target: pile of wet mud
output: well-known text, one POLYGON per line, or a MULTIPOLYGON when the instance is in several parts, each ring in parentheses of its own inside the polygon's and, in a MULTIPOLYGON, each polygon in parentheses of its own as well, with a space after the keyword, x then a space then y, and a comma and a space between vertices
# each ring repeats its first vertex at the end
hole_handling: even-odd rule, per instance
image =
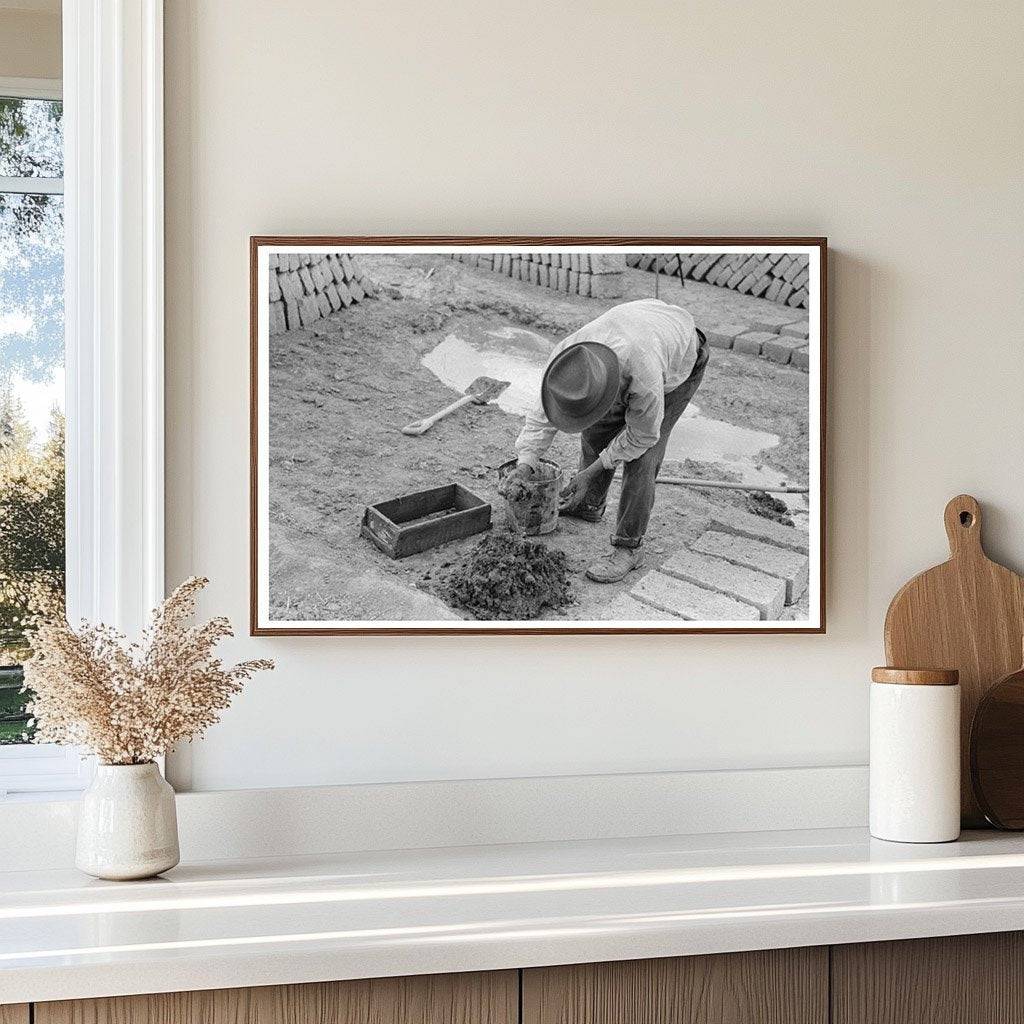
POLYGON ((545 608, 558 609, 574 601, 566 556, 563 552, 551 549, 542 543, 526 539, 513 523, 499 525, 441 578, 433 588, 453 607, 461 609, 481 620, 534 620, 545 608))
POLYGON ((745 504, 748 511, 786 526, 794 526, 794 521, 789 514, 789 507, 782 501, 763 491, 753 491, 747 495, 745 504))

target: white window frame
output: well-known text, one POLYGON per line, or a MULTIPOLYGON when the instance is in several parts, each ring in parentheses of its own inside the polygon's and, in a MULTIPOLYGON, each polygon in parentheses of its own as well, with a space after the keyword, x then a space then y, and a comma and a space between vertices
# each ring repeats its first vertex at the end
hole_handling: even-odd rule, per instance
MULTIPOLYGON (((62 99, 62 84, 60 80, 23 78, 0 77, 0 97, 10 98, 58 101, 62 99)), ((0 192, 20 194, 64 194, 64 178, 40 177, 12 177, 0 175, 0 192)))
MULTIPOLYGON (((63 95, 65 143, 65 329, 67 510, 66 529, 68 618, 105 622, 135 637, 164 593, 163 142, 163 0, 63 0, 63 80, 47 98, 63 95)), ((29 745, 0 749, 0 795, 55 794, 84 787, 93 767, 73 750, 29 745)), ((54 84, 20 79, 23 88, 54 88, 54 84)))
POLYGON ((27 99, 61 100, 63 95, 62 81, 58 79, 15 77, 0 77, 0 96, 27 99))

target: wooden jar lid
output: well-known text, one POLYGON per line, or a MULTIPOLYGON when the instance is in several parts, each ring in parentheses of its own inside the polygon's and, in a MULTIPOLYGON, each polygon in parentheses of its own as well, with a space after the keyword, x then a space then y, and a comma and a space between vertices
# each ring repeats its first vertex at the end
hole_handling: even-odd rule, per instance
POLYGON ((871 676, 872 682, 891 684, 944 686, 959 684, 959 670, 951 669, 905 669, 889 667, 874 667, 871 676))

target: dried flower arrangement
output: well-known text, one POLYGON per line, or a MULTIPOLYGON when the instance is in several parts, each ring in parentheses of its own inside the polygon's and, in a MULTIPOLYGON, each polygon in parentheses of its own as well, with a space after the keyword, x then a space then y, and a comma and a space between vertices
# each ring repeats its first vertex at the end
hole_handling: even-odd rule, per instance
POLYGON ((31 643, 34 652, 25 664, 25 688, 33 694, 29 709, 36 719, 35 741, 87 747, 106 765, 147 764, 182 741, 198 736, 219 720, 220 715, 253 672, 274 668, 272 660, 250 660, 226 669, 212 651, 219 641, 233 635, 229 621, 218 616, 204 625, 190 626, 198 594, 209 581, 195 576, 182 583, 156 610, 139 643, 128 644, 123 634, 107 626, 83 623, 76 631, 63 618, 39 622, 33 627, 31 643))

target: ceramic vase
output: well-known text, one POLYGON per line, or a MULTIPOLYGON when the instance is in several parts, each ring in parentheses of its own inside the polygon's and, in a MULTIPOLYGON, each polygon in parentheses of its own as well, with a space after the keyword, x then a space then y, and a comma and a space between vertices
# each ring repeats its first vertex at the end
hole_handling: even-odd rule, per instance
POLYGON ((152 877, 175 866, 180 861, 174 791, 162 776, 156 764, 151 762, 137 765, 98 765, 92 783, 81 798, 76 855, 76 865, 80 870, 97 878, 113 880, 128 880, 152 877))

